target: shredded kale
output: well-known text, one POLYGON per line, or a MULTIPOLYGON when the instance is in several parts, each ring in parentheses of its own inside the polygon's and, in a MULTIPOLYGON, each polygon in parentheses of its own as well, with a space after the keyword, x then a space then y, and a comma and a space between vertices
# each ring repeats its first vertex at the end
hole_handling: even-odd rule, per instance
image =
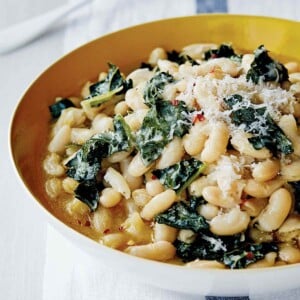
POLYGON ((89 87, 90 95, 82 102, 85 104, 89 104, 90 107, 96 107, 110 100, 113 96, 121 93, 124 94, 128 89, 132 88, 132 80, 126 81, 121 74, 118 67, 108 62, 109 68, 108 73, 105 79, 98 82, 94 84, 89 87))
POLYGON ((248 139, 256 150, 262 149, 264 147, 268 148, 272 153, 276 155, 280 153, 286 154, 290 154, 294 152, 292 143, 283 132, 280 127, 276 124, 267 111, 266 108, 260 105, 256 105, 248 101, 244 100, 242 96, 238 94, 234 94, 224 99, 225 104, 231 109, 233 110, 230 115, 234 124, 238 126, 243 125, 245 131, 250 133, 254 136, 248 139))
POLYGON ((133 146, 132 136, 129 127, 126 123, 121 115, 117 115, 114 119, 114 132, 108 132, 94 135, 78 150, 75 156, 66 164, 68 176, 76 180, 80 183, 75 193, 78 198, 89 206, 91 210, 95 210, 98 204, 98 195, 96 192, 96 177, 100 169, 102 159, 120 151, 131 151, 133 146), (88 191, 89 187, 92 191, 88 191))
POLYGON ((225 57, 227 58, 231 58, 231 59, 240 61, 241 60, 241 56, 236 54, 231 46, 226 44, 222 44, 216 49, 211 49, 205 52, 204 55, 204 59, 207 60, 215 58, 225 57))
POLYGON ((199 65, 197 61, 192 58, 188 55, 184 53, 177 52, 176 50, 172 50, 171 52, 167 52, 167 58, 168 60, 176 63, 180 65, 185 63, 188 62, 193 66, 195 65, 199 65))
POLYGON ((164 148, 175 136, 182 137, 189 129, 192 124, 192 122, 188 115, 188 109, 184 102, 178 101, 178 105, 172 105, 171 102, 163 100, 152 106, 144 119, 141 127, 136 135, 136 141, 137 149, 140 151, 142 160, 145 165, 148 165, 160 156, 164 148))
POLYGON ((75 107, 75 106, 72 101, 66 98, 64 98, 49 106, 49 108, 52 118, 58 118, 61 114, 62 111, 67 108, 71 107, 75 107))
POLYGON ((162 169, 157 169, 152 172, 160 181, 166 188, 173 189, 176 193, 180 194, 193 180, 199 176, 199 174, 203 172, 205 168, 205 164, 198 160, 192 158, 188 160, 183 160, 169 167, 162 169))
POLYGON ((165 85, 173 82, 174 80, 173 76, 168 73, 164 72, 159 72, 148 81, 145 87, 144 92, 144 100, 145 104, 151 107, 151 106, 155 105, 158 101, 163 99, 162 95, 165 85))
POLYGON ((261 82, 267 82, 272 81, 280 83, 284 81, 288 80, 288 72, 284 65, 277 61, 272 59, 268 54, 268 52, 262 44, 254 52, 255 57, 248 72, 247 71, 246 77, 249 82, 250 79, 253 83, 257 84, 261 82))
POLYGON ((164 212, 159 214, 155 217, 155 221, 161 224, 165 224, 176 228, 183 229, 190 229, 194 231, 194 232, 198 232, 203 229, 208 229, 209 226, 204 217, 193 211, 185 202, 181 201, 182 202, 177 202, 171 206, 168 210, 164 212))
POLYGON ((297 182, 290 182, 288 183, 292 186, 293 190, 294 197, 295 201, 294 206, 294 210, 299 213, 300 213, 300 181, 295 181, 297 182))

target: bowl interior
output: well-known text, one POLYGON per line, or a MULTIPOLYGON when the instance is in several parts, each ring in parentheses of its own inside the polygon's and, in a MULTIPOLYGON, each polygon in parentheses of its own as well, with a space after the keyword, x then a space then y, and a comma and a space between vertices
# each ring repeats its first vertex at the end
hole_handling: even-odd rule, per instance
POLYGON ((57 96, 67 97, 78 94, 82 86, 86 81, 95 79, 100 71, 107 69, 107 62, 111 62, 119 66, 122 71, 126 73, 139 66, 141 62, 146 60, 151 50, 159 46, 169 50, 175 49, 179 50, 184 46, 192 43, 209 42, 219 43, 224 42, 231 42, 237 49, 252 50, 262 44, 274 54, 278 56, 283 56, 293 60, 300 60, 300 37, 299 33, 300 24, 296 22, 272 18, 226 15, 200 15, 198 16, 170 19, 144 24, 110 34, 93 41, 70 53, 51 66, 33 82, 23 96, 15 112, 11 126, 11 149, 14 162, 19 175, 27 188, 36 200, 48 210, 45 192, 43 186, 43 179, 42 162, 48 140, 48 136, 50 117, 48 107, 57 96))

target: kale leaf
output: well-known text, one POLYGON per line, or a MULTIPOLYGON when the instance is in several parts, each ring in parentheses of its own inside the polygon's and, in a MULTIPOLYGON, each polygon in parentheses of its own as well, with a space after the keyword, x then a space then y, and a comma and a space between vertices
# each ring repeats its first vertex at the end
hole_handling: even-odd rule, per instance
POLYGON ((241 247, 233 250, 224 254, 223 258, 220 259, 224 264, 232 269, 239 269, 247 267, 248 265, 264 258, 265 255, 270 252, 278 252, 278 247, 273 243, 266 243, 256 244, 246 243, 241 247))
POLYGON ((49 107, 49 108, 52 118, 58 118, 61 114, 62 111, 67 108, 71 107, 75 107, 75 106, 72 101, 66 98, 64 98, 56 102, 50 106, 49 107))
POLYGON ((97 186, 97 182, 94 180, 89 180, 81 182, 80 182, 74 192, 75 193, 75 197, 84 203, 88 205, 91 210, 91 211, 95 211, 97 209, 99 200, 99 192, 97 186))
POLYGON ((184 53, 177 52, 176 50, 172 50, 171 52, 167 52, 167 58, 168 60, 176 63, 180 65, 185 63, 188 62, 193 66, 195 65, 199 65, 198 62, 188 55, 184 53))
POLYGON ((120 114, 114 117, 114 132, 108 132, 97 134, 92 137, 80 148, 72 159, 67 162, 66 167, 68 168, 66 173, 70 177, 76 180, 80 183, 75 191, 75 194, 77 198, 88 205, 93 212, 98 207, 99 198, 98 193, 99 185, 97 182, 96 177, 101 167, 101 160, 106 157, 121 151, 131 151, 133 146, 133 139, 129 127, 120 114))
POLYGON ((151 107, 157 103, 157 101, 162 100, 162 95, 165 85, 169 83, 172 83, 174 80, 173 76, 168 73, 164 72, 159 72, 148 81, 145 87, 144 92, 144 100, 145 104, 151 107))
POLYGON ((121 151, 130 151, 133 145, 132 136, 129 127, 120 114, 114 117, 114 132, 107 132, 99 134, 96 134, 87 141, 84 144, 72 159, 66 164, 68 176, 80 182, 95 179, 96 176, 101 166, 101 160, 106 157, 121 151))
POLYGON ((257 84, 262 81, 267 82, 272 81, 280 83, 284 81, 288 80, 288 72, 284 65, 277 61, 272 59, 268 54, 268 51, 261 44, 254 52, 254 59, 249 70, 246 75, 247 81, 251 80, 253 83, 257 84))
POLYGON ((194 231, 194 232, 198 232, 203 229, 208 229, 209 226, 204 217, 193 211, 185 202, 181 201, 182 202, 177 202, 171 206, 168 210, 155 216, 155 221, 161 224, 165 224, 175 228, 184 229, 190 229, 194 231))
POLYGON ((142 160, 145 165, 148 165, 160 156, 164 148, 175 136, 182 137, 189 129, 192 124, 192 122, 188 114, 188 109, 184 102, 178 101, 178 105, 174 105, 169 101, 162 100, 151 107, 144 119, 141 127, 136 135, 136 142, 137 148, 140 152, 142 160))
POLYGON ((206 232, 200 232, 193 243, 186 243, 177 239, 174 244, 176 248, 177 255, 185 262, 191 261, 196 259, 215 260, 223 263, 231 269, 238 269, 247 267, 250 264, 264 258, 265 255, 269 252, 278 252, 278 247, 273 243, 268 243, 256 244, 245 240, 245 239, 243 234, 238 234, 234 236, 217 236, 208 231, 206 232))
POLYGON ((241 56, 236 54, 231 46, 226 44, 222 44, 216 49, 211 49, 205 52, 204 55, 204 59, 207 60, 214 58, 218 58, 223 57, 230 58, 236 60, 240 60, 241 58, 241 56))
POLYGON ((66 173, 68 176, 80 182, 91 180, 94 180, 101 166, 101 162, 102 158, 106 157, 108 152, 109 141, 104 135, 98 134, 90 138, 76 153, 74 157, 66 163, 67 170, 66 173))
POLYGON ((238 126, 243 125, 245 131, 250 133, 254 136, 248 139, 256 150, 262 149, 264 147, 268 148, 273 154, 277 155, 278 153, 289 154, 294 152, 292 143, 283 132, 280 127, 276 124, 267 111, 266 108, 260 105, 256 105, 248 101, 244 100, 242 96, 238 94, 234 94, 224 99, 224 103, 232 110, 230 116, 234 124, 238 126))
POLYGON ((169 167, 162 169, 157 169, 152 172, 166 188, 173 189, 176 193, 180 194, 195 178, 199 176, 200 173, 204 171, 206 165, 200 161, 193 158, 187 160, 183 160, 169 167))
POLYGON ((94 84, 89 87, 90 95, 84 100, 82 104, 86 105, 87 104, 91 107, 96 107, 100 105, 105 102, 109 101, 114 95, 122 93, 123 95, 128 89, 132 88, 132 80, 126 81, 121 74, 119 68, 113 64, 108 63, 109 67, 108 73, 105 79, 98 82, 94 84))

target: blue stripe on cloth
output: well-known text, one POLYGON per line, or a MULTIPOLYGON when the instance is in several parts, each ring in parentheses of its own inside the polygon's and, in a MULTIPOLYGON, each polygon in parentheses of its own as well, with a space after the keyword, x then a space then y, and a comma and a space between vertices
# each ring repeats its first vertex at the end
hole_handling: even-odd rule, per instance
POLYGON ((222 12, 226 12, 228 11, 227 4, 227 0, 196 0, 196 12, 199 13, 207 13, 222 12))
POLYGON ((247 296, 235 297, 227 297, 211 296, 206 296, 205 299, 208 300, 249 300, 251 299, 247 296))

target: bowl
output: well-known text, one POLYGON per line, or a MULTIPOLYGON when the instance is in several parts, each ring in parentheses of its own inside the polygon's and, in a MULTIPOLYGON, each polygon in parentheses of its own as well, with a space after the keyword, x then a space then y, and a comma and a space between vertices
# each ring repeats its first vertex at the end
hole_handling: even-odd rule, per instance
POLYGON ((287 20, 263 17, 216 14, 167 19, 128 28, 99 38, 77 49, 63 57, 51 66, 38 77, 25 92, 16 109, 12 120, 10 137, 12 158, 19 177, 26 190, 30 193, 32 200, 36 202, 47 220, 78 247, 91 254, 95 260, 103 261, 120 271, 128 272, 148 283, 163 288, 192 294, 211 295, 246 295, 254 293, 264 293, 295 288, 299 286, 300 264, 262 269, 228 270, 204 269, 195 269, 142 259, 102 246, 67 226, 60 220, 59 216, 55 216, 47 205, 42 179, 42 162, 48 140, 49 120, 49 114, 48 107, 56 96, 76 95, 87 80, 95 79, 99 71, 105 69, 107 61, 114 62, 124 73, 128 72, 145 60, 152 49, 159 46, 164 47, 168 50, 179 49, 188 44, 203 42, 221 43, 225 41, 231 41, 235 47, 246 50, 251 50, 262 44, 275 55, 287 57, 292 60, 299 60, 300 46, 300 23, 287 20))

